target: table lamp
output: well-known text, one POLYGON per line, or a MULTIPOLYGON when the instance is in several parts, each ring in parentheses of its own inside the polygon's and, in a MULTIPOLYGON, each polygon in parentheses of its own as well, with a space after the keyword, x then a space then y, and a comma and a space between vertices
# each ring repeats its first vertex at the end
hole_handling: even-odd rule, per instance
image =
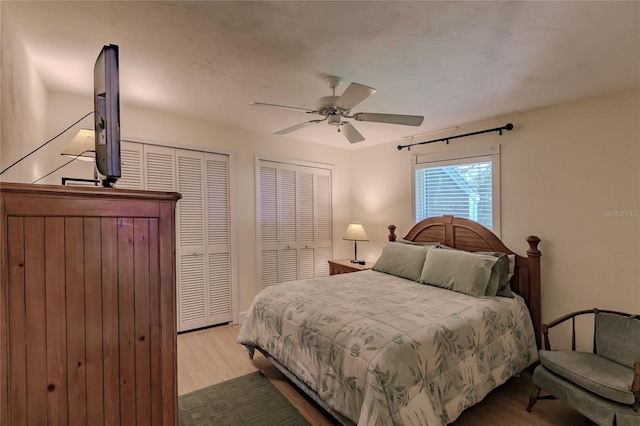
POLYGON ((62 184, 65 185, 67 181, 87 182, 94 183, 99 183, 97 168, 95 162, 96 153, 95 152, 95 132, 91 129, 81 129, 63 151, 61 155, 69 157, 74 160, 89 161, 94 162, 93 169, 93 179, 67 178, 62 178, 63 180, 62 184))
POLYGON ((357 255, 357 241, 369 241, 363 226, 362 224, 354 223, 350 223, 343 237, 344 240, 354 241, 354 259, 350 262, 359 264, 363 264, 366 262, 358 260, 357 255))
POLYGON ((60 155, 71 157, 83 161, 95 161, 95 153, 94 130, 86 129, 81 129, 63 151, 60 155))

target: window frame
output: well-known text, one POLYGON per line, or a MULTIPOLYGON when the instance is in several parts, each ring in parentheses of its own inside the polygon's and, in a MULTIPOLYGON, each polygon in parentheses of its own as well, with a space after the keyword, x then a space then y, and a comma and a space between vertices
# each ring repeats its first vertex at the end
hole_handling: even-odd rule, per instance
POLYGON ((500 238, 501 236, 501 200, 500 167, 500 145, 496 144, 488 147, 475 148, 459 150, 428 153, 417 153, 411 156, 411 204, 413 223, 417 223, 416 194, 416 172, 421 169, 436 167, 443 167, 447 166, 491 161, 492 175, 492 227, 491 231, 500 238))

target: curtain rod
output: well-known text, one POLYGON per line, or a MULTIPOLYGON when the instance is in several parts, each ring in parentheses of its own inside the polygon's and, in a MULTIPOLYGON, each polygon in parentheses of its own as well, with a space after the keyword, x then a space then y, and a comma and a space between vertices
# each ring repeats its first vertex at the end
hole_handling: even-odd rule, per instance
POLYGON ((421 142, 405 145, 398 145, 397 148, 399 151, 406 147, 409 151, 412 146, 419 145, 427 144, 437 142, 444 142, 449 143, 449 140, 454 139, 476 135, 491 132, 498 132, 501 136, 503 130, 511 131, 514 127, 512 123, 507 123, 505 126, 501 127, 468 133, 444 138, 436 139, 428 141, 421 142))

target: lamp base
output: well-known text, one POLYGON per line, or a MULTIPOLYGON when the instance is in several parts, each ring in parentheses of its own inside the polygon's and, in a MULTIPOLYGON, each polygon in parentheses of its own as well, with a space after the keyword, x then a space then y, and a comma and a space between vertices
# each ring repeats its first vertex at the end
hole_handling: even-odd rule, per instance
POLYGON ((350 262, 355 264, 364 265, 365 263, 365 261, 361 260, 354 260, 356 259, 350 261, 350 262))

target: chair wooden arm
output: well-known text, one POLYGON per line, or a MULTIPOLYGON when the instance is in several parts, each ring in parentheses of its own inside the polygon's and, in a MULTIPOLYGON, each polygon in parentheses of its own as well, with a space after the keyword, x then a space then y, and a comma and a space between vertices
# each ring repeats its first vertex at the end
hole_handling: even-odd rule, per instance
POLYGON ((632 391, 635 397, 635 401, 632 407, 636 411, 638 411, 640 407, 640 360, 634 361, 634 377, 632 385, 632 391))
POLYGON ((550 329, 570 319, 572 320, 572 350, 575 350, 575 318, 582 315, 587 314, 592 314, 596 311, 593 309, 588 310, 582 310, 573 312, 560 317, 548 323, 544 323, 541 325, 541 329, 543 336, 544 342, 544 346, 545 350, 551 350, 551 347, 548 334, 549 330, 550 329))
MULTIPOLYGON (((608 310, 593 308, 594 309, 576 311, 565 315, 554 320, 546 324, 541 324, 541 329, 543 336, 545 350, 551 350, 548 334, 548 330, 570 319, 572 320, 572 351, 576 348, 575 318, 582 315, 589 314, 594 314, 597 312, 602 312, 615 314, 628 316, 630 314, 618 311, 608 310)), ((595 347, 595 340, 594 342, 594 349, 595 347)))

